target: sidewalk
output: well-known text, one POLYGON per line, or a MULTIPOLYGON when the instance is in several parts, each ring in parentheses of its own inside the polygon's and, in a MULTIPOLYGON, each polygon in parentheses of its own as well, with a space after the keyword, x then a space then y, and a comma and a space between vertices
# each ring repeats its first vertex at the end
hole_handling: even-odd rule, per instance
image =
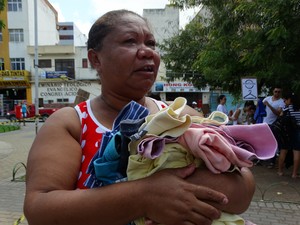
MULTIPOLYGON (((252 168, 257 184, 256 191, 251 204, 248 210, 242 214, 242 217, 259 225, 300 225, 300 179, 294 179, 290 178, 291 168, 286 172, 286 176, 281 177, 277 176, 276 169, 269 169, 264 166, 255 166, 252 168)), ((35 123, 26 123, 26 127, 22 126, 20 130, 0 134, 0 225, 12 225, 23 215, 23 209, 22 211, 25 189, 25 182, 11 182, 13 166, 20 161, 26 163, 28 152, 35 137, 35 123)), ((20 169, 17 175, 23 175, 26 170, 20 169)), ((24 225, 28 225, 26 218, 19 224, 24 225)), ((39 123, 40 128, 43 123, 39 123)))

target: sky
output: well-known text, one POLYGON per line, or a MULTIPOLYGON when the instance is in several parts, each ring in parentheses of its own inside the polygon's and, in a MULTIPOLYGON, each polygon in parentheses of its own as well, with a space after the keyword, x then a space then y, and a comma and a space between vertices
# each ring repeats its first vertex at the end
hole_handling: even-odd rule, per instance
MULTIPOLYGON (((135 12, 142 15, 144 9, 164 9, 166 4, 170 2, 167 0, 48 0, 58 12, 58 18, 59 22, 74 22, 81 32, 87 36, 89 30, 93 23, 99 17, 108 11, 116 9, 127 9, 135 12)), ((185 24, 189 22, 193 17, 197 11, 196 9, 189 9, 191 10, 180 11, 180 28, 184 28, 185 24)))

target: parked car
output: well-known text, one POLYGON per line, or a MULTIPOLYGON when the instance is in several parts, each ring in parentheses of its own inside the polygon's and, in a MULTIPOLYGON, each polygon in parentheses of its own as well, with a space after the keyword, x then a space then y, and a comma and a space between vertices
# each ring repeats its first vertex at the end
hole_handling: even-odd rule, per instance
MULTIPOLYGON (((42 121, 46 121, 47 118, 53 113, 59 109, 60 108, 48 108, 40 107, 39 110, 39 114, 40 118, 42 121)), ((18 113, 16 113, 16 108, 18 107, 15 107, 15 109, 11 111, 7 112, 6 117, 7 119, 11 120, 11 121, 20 119, 21 118, 17 118, 18 113)), ((33 104, 31 104, 27 106, 28 108, 28 112, 26 118, 34 118, 35 116, 35 105, 33 104)), ((17 109, 20 110, 20 108, 17 109)))

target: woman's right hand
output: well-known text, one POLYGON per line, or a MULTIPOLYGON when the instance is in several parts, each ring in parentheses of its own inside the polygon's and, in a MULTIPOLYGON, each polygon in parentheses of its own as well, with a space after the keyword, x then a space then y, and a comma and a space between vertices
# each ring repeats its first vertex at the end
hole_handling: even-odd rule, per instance
MULTIPOLYGON (((172 225, 186 225, 195 224, 210 225, 212 221, 219 218, 221 212, 206 202, 214 202, 218 204, 226 204, 228 201, 227 197, 223 194, 207 187, 196 185, 186 181, 185 179, 195 171, 195 165, 191 165, 187 167, 175 169, 166 169, 156 173, 142 180, 144 181, 146 186, 146 191, 143 198, 145 210, 145 216, 155 222, 152 223, 158 222, 159 224, 172 225)), ((148 219, 147 224, 152 224, 150 223, 148 219)))

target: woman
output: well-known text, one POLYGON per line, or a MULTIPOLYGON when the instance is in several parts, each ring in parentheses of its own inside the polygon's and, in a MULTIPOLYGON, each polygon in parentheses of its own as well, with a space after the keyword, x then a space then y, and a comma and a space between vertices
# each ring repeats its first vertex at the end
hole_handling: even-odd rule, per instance
POLYGON ((226 107, 226 99, 227 101, 225 94, 224 96, 223 94, 219 96, 218 99, 218 105, 216 111, 220 111, 226 114, 227 115, 228 115, 228 111, 226 107))
MULTIPOLYGON (((106 224, 127 224, 137 218, 146 217, 153 221, 167 225, 186 224, 211 224, 212 220, 220 217, 220 210, 236 213, 240 213, 246 210, 252 198, 255 186, 251 172, 245 169, 238 173, 215 175, 205 170, 196 170, 194 165, 178 169, 166 169, 146 178, 135 181, 121 182, 98 188, 85 188, 86 167, 86 158, 92 159, 102 139, 102 133, 113 130, 113 124, 117 116, 123 107, 133 100, 146 108, 152 113, 156 113, 164 104, 145 96, 151 88, 156 78, 160 60, 159 54, 155 50, 155 39, 145 19, 135 13, 124 10, 110 11, 96 21, 89 32, 88 49, 88 57, 92 66, 100 76, 102 90, 99 96, 78 106, 76 111, 72 108, 62 108, 49 118, 40 130, 33 144, 28 157, 27 170, 26 194, 24 206, 25 215, 30 225, 63 224, 106 224), (85 119, 89 119, 91 129, 86 129, 82 123, 85 119)), ((197 114, 192 108, 186 108, 186 113, 197 114)))
POLYGON ((288 124, 285 124, 286 127, 283 132, 285 136, 282 138, 280 153, 278 163, 278 175, 283 176, 283 172, 286 161, 287 155, 289 151, 293 151, 293 163, 292 178, 298 178, 298 172, 300 164, 300 112, 298 107, 295 103, 297 98, 294 94, 289 94, 284 97, 285 107, 282 113, 281 117, 288 117, 284 120, 288 124))

